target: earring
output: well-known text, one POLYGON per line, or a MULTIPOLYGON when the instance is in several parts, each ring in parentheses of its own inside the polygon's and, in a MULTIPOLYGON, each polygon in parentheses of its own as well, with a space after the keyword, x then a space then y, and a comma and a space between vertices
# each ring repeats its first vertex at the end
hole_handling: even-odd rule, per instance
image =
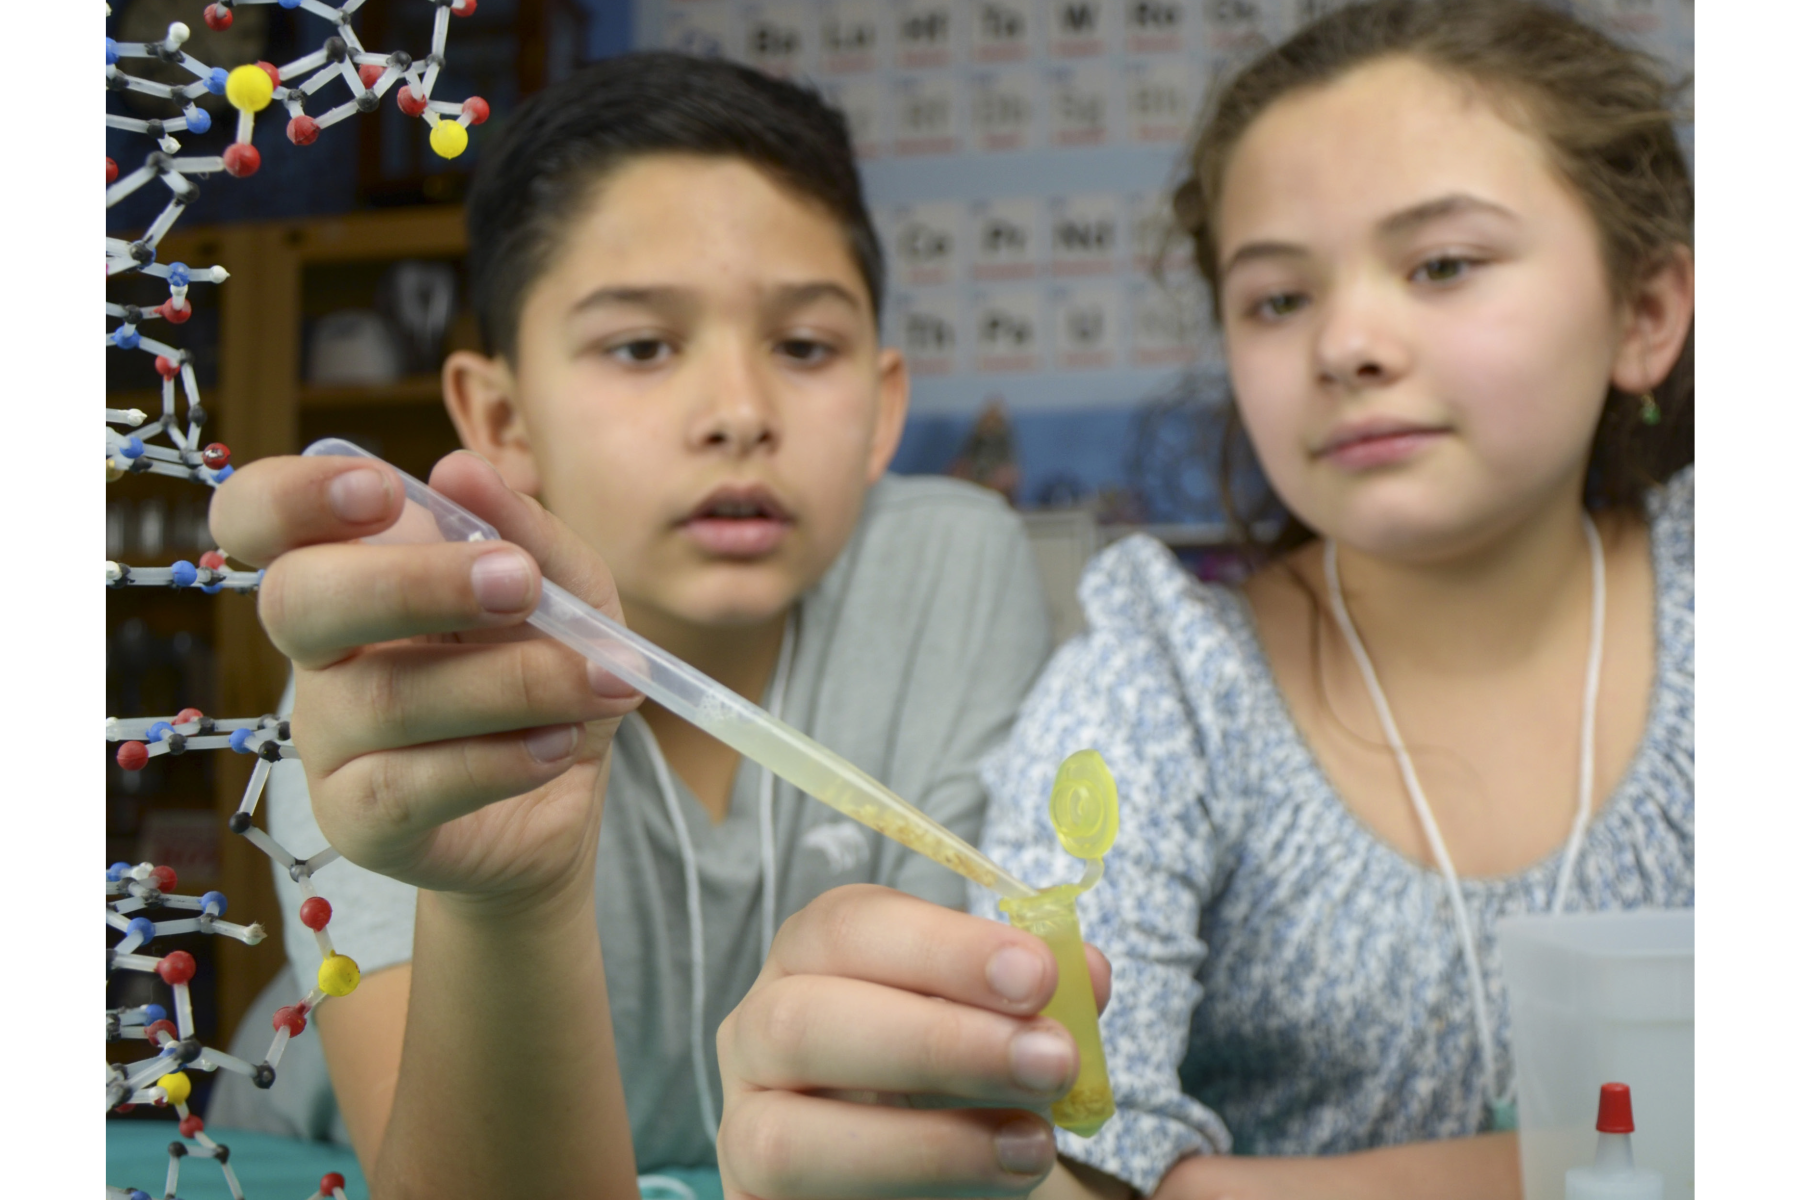
POLYGON ((1640 419, 1644 425, 1653 426, 1659 423, 1661 419, 1661 411, 1652 392, 1646 391, 1641 395, 1640 419))

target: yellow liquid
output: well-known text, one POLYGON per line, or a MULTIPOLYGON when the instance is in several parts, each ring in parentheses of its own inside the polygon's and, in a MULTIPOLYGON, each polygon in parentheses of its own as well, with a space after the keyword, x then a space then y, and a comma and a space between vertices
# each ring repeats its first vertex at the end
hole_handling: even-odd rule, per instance
POLYGON ((1030 887, 1001 870, 992 860, 847 761, 801 733, 767 718, 768 723, 748 720, 730 710, 709 705, 695 713, 694 722, 709 733, 825 804, 892 840, 939 863, 963 877, 1003 895, 1032 895, 1030 887))
POLYGON ((1050 1109, 1055 1124, 1085 1138, 1093 1136, 1116 1112, 1098 1027, 1098 1015, 1074 902, 1078 889, 1066 884, 1027 898, 1002 900, 999 906, 1013 925, 1045 940, 1052 949, 1059 971, 1057 991, 1041 1013, 1063 1025, 1074 1039, 1080 1058, 1079 1075, 1068 1093, 1050 1109))

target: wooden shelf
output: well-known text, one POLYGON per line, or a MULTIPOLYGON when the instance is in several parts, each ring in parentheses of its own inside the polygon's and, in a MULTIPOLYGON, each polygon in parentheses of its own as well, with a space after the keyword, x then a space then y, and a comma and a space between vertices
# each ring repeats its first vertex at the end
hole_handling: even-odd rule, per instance
POLYGON ((435 373, 404 378, 388 384, 368 385, 301 385, 299 400, 302 408, 342 408, 399 404, 438 405, 442 403, 441 379, 435 373))
POLYGON ((313 263, 461 256, 466 250, 466 234, 461 206, 391 209, 330 218, 277 222, 264 227, 278 249, 313 263))

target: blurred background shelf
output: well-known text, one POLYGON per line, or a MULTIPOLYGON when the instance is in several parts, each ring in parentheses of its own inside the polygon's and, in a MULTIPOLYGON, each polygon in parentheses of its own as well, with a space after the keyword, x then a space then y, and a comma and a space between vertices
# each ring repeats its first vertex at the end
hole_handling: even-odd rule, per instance
POLYGON ((302 408, 355 408, 374 405, 409 405, 436 406, 442 403, 441 381, 439 376, 421 374, 405 378, 389 384, 359 385, 325 385, 307 384, 300 387, 299 402, 302 408))

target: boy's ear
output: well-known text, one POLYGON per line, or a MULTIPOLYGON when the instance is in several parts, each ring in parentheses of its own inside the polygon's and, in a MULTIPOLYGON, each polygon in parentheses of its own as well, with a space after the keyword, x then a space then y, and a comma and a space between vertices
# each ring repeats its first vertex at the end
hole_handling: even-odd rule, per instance
POLYGON ((447 410, 463 445, 492 463, 510 488, 537 498, 541 492, 541 483, 523 415, 516 398, 518 392, 512 370, 503 358, 492 358, 461 349, 449 355, 442 369, 442 385, 447 410))
POLYGON ((1693 253, 1690 247, 1678 246, 1665 264, 1645 280, 1624 313, 1625 326, 1613 366, 1612 384, 1620 390, 1633 395, 1646 392, 1661 384, 1678 361, 1692 323, 1695 307, 1695 274, 1693 253))
POLYGON ((885 347, 877 353, 877 410, 866 478, 870 486, 878 481, 886 470, 899 445, 910 400, 910 377, 904 356, 897 348, 885 347))

